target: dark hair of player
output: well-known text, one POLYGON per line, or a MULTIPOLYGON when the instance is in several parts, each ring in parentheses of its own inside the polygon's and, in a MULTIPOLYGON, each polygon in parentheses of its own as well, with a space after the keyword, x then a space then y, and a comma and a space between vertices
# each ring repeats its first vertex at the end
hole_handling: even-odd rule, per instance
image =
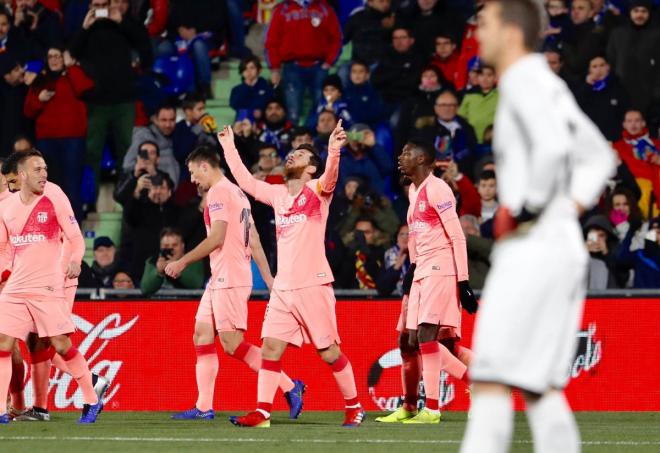
POLYGON ((519 27, 523 34, 524 46, 530 51, 536 50, 539 44, 541 36, 542 18, 542 12, 539 5, 541 3, 534 0, 494 0, 501 5, 501 19, 503 23, 513 25, 519 27))
POLYGON ((220 156, 216 150, 216 149, 208 145, 200 145, 191 152, 186 159, 186 165, 191 162, 198 163, 204 162, 208 163, 211 167, 216 168, 220 168, 220 156))
POLYGON ((11 174, 17 173, 17 163, 19 158, 22 153, 17 152, 13 152, 7 157, 3 159, 1 170, 1 174, 5 176, 11 174))
POLYGON ((428 142, 423 140, 417 139, 411 139, 407 142, 406 146, 408 146, 416 149, 423 153, 426 157, 426 163, 430 165, 435 161, 435 150, 432 145, 428 142))
POLYGON ((323 162, 321 158, 319 153, 313 145, 309 144, 300 144, 295 150, 307 150, 310 154, 309 161, 309 165, 316 166, 316 171, 312 178, 315 179, 321 176, 323 172, 323 162))

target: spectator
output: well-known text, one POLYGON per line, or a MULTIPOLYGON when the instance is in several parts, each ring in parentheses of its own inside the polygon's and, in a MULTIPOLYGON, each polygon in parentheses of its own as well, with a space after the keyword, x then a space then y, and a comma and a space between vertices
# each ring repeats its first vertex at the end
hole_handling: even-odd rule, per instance
POLYGON ((328 110, 333 111, 338 118, 342 120, 342 124, 345 129, 350 128, 353 121, 347 105, 342 95, 343 91, 341 80, 338 75, 334 74, 326 77, 323 83, 322 96, 319 100, 316 106, 315 112, 310 113, 307 123, 311 126, 317 123, 318 115, 323 111, 328 110))
POLYGON ((85 152, 85 140, 87 133, 87 109, 80 97, 93 87, 93 82, 71 59, 68 53, 57 47, 48 48, 46 66, 32 84, 28 92, 24 107, 24 113, 27 118, 35 118, 36 146, 42 153, 48 164, 49 179, 60 186, 68 196, 76 216, 81 219, 81 203, 80 194, 85 152))
POLYGON ((432 55, 430 64, 440 70, 445 80, 455 88, 459 86, 462 80, 467 80, 467 67, 459 65, 459 53, 457 49, 456 39, 449 33, 440 33, 435 36, 435 53, 432 55))
POLYGON ((563 52, 566 66, 570 74, 574 77, 579 77, 587 71, 591 59, 596 55, 602 52, 604 46, 602 29, 598 28, 593 20, 593 8, 590 0, 573 0, 570 13, 573 26, 573 31, 569 40, 560 44, 563 52))
POLYGON ((365 182, 362 178, 355 176, 352 176, 345 178, 343 186, 339 185, 341 188, 335 195, 332 200, 330 205, 327 225, 327 229, 334 230, 338 230, 341 223, 351 210, 353 202, 360 186, 364 186, 365 182))
POLYGON ((260 131, 258 130, 253 118, 246 114, 243 118, 243 115, 239 116, 233 126, 236 146, 244 162, 248 168, 254 165, 259 158, 258 151, 263 142, 260 141, 260 131))
POLYGON ((644 246, 635 250, 631 245, 634 240, 634 230, 632 227, 626 235, 619 250, 618 264, 630 266, 634 269, 634 276, 633 287, 637 289, 646 288, 660 288, 660 217, 654 217, 649 223, 649 228, 644 238, 644 246))
POLYGON ((386 182, 391 175, 393 170, 393 158, 376 141, 374 132, 365 124, 357 123, 347 132, 348 140, 346 146, 342 152, 342 156, 340 163, 340 186, 342 186, 343 178, 350 176, 358 176, 369 181, 372 188, 381 195, 385 194, 386 182))
POLYGON ((441 2, 438 0, 419 0, 413 1, 405 21, 413 32, 415 39, 416 47, 425 60, 429 58, 434 51, 434 38, 438 32, 442 32, 450 34, 453 36, 460 36, 463 32, 463 28, 464 20, 451 11, 447 6, 447 2, 441 2))
POLYGON ((227 0, 227 10, 229 22, 228 24, 229 28, 229 56, 236 58, 242 58, 252 53, 250 49, 245 44, 245 33, 244 14, 247 4, 244 0, 227 0))
POLYGON ((481 215, 479 219, 479 223, 483 223, 493 218, 499 206, 497 199, 497 185, 495 172, 491 170, 486 170, 481 173, 478 184, 478 190, 481 201, 481 215))
POLYGON ((135 166, 141 144, 148 141, 157 143, 159 151, 158 168, 167 173, 176 186, 179 180, 180 174, 180 167, 174 155, 173 140, 173 135, 176 125, 176 108, 170 105, 161 105, 151 118, 151 125, 143 127, 135 127, 133 131, 132 141, 123 159, 122 167, 124 172, 132 170, 135 166))
POLYGON ((463 118, 458 115, 458 100, 455 94, 448 89, 439 94, 435 100, 434 109, 434 116, 418 119, 415 123, 415 129, 411 135, 418 136, 434 144, 439 160, 451 158, 458 164, 461 172, 468 175, 473 175, 477 141, 473 127, 463 118))
POLYGON ((623 22, 624 15, 621 14, 621 6, 618 1, 604 0, 592 0, 593 20, 595 24, 603 30, 606 40, 610 39, 612 30, 623 22))
POLYGON ((161 289, 201 289, 204 282, 204 266, 201 260, 190 265, 183 271, 179 277, 175 279, 168 276, 163 272, 168 263, 181 259, 185 252, 185 246, 182 234, 179 230, 165 227, 160 233, 160 249, 156 256, 148 257, 145 263, 140 287, 143 294, 147 296, 151 296, 161 289))
POLYGON ((625 188, 618 187, 613 190, 607 203, 607 211, 608 217, 615 229, 619 240, 623 242, 624 238, 631 228, 635 227, 634 236, 630 245, 635 250, 643 247, 643 237, 646 232, 646 228, 642 228, 642 216, 637 201, 629 190, 625 188))
POLYGON ((60 18, 57 13, 49 10, 36 0, 16 0, 16 7, 14 15, 14 27, 21 30, 29 49, 29 58, 41 60, 45 59, 48 48, 54 44, 58 44, 63 42, 63 31, 60 18))
MULTIPOLYGON (((27 92, 27 87, 25 83, 25 71, 20 61, 10 52, 0 53, 0 119, 0 154, 7 155, 13 144, 16 136, 23 134, 29 134, 31 130, 31 126, 23 114, 23 108, 27 92)), ((0 21, 5 16, 0 15, 0 21)))
POLYGON ((490 268, 490 257, 494 243, 492 239, 482 237, 480 230, 479 221, 474 215, 464 215, 460 217, 460 222, 465 236, 468 255, 469 281, 471 287, 475 289, 480 289, 484 287, 485 281, 490 268))
POLYGON ((316 129, 317 135, 314 140, 314 145, 319 151, 321 158, 324 159, 327 157, 327 144, 330 135, 338 123, 338 117, 331 111, 324 111, 319 114, 316 129))
POLYGON ((358 59, 370 66, 376 64, 384 59, 387 50, 389 38, 397 16, 391 9, 391 0, 367 0, 365 6, 351 14, 344 28, 344 42, 352 42, 352 60, 358 59))
POLYGON ((376 284, 379 295, 392 295, 403 296, 402 286, 403 280, 407 272, 410 265, 410 258, 408 252, 408 236, 409 232, 408 225, 404 223, 399 228, 397 233, 395 245, 386 250, 384 254, 383 267, 376 280, 376 284))
POLYGON ((384 110, 384 106, 382 98, 374 88, 369 79, 370 73, 369 67, 366 62, 359 60, 355 60, 351 63, 350 70, 350 80, 345 88, 345 93, 344 98, 353 119, 356 123, 365 123, 374 128, 385 119, 384 110))
POLYGON ((157 52, 159 56, 171 56, 186 53, 192 61, 195 71, 196 90, 208 99, 213 97, 211 86, 211 63, 208 50, 218 48, 224 41, 228 14, 225 1, 207 0, 198 0, 194 2, 187 0, 170 0, 170 11, 168 23, 168 39, 162 42, 158 47, 157 52))
POLYGON ((351 207, 339 222, 336 229, 341 237, 344 244, 350 244, 353 239, 353 233, 357 220, 361 218, 369 218, 375 225, 379 231, 378 240, 379 244, 384 244, 389 243, 396 233, 400 223, 389 199, 376 193, 366 184, 360 184, 357 188, 352 200, 351 207))
POLYGON ((279 155, 276 148, 272 145, 268 144, 262 144, 259 150, 259 159, 253 170, 253 176, 258 179, 273 184, 282 184, 285 182, 284 177, 284 169, 282 165, 282 160, 279 155))
POLYGON ((35 147, 32 141, 28 136, 20 134, 21 135, 16 136, 14 140, 12 148, 13 152, 26 152, 31 150, 35 147))
POLYGON ((162 35, 166 28, 169 11, 169 0, 134 0, 130 2, 130 13, 133 20, 144 24, 147 28, 148 34, 151 39, 155 40, 162 35))
POLYGON ((546 4, 546 10, 548 14, 548 27, 544 33, 545 38, 544 42, 544 46, 553 45, 561 45, 561 43, 572 40, 573 24, 565 0, 549 0, 546 4))
POLYGON ((259 58, 251 55, 242 59, 239 65, 239 72, 242 78, 242 83, 232 88, 230 96, 230 105, 237 113, 237 118, 244 111, 243 115, 248 114, 256 120, 261 119, 268 101, 273 98, 273 89, 265 79, 260 76, 262 66, 259 58))
POLYGON ((95 239, 93 244, 94 258, 91 269, 92 285, 85 285, 83 286, 98 288, 113 288, 113 278, 118 271, 119 263, 114 242, 108 236, 100 236, 95 239))
POLYGON ((385 102, 391 105, 395 105, 405 100, 415 92, 419 82, 419 77, 423 67, 423 59, 414 48, 415 40, 410 30, 401 26, 395 26, 392 31, 392 45, 389 49, 372 74, 371 81, 383 98, 385 102))
POLYGON ((150 185, 146 197, 135 198, 131 197, 124 206, 124 226, 122 234, 122 259, 128 260, 130 274, 135 281, 140 281, 144 267, 145 260, 156 253, 159 247, 158 233, 165 227, 176 225, 179 215, 179 210, 172 201, 172 197, 174 185, 169 177, 158 174, 149 178, 150 185))
POLYGON ((70 47, 71 55, 80 62, 81 68, 94 80, 94 89, 85 95, 88 109, 88 124, 86 153, 86 162, 94 171, 96 181, 99 181, 102 152, 108 136, 111 131, 116 154, 119 156, 127 150, 131 144, 131 133, 135 120, 136 78, 133 66, 133 51, 139 55, 139 65, 143 71, 150 67, 152 58, 151 46, 145 28, 121 13, 125 6, 122 1, 113 0, 112 7, 109 0, 91 0, 82 27, 72 39, 70 47))
POLYGON ((458 113, 461 117, 465 118, 474 128, 478 143, 482 143, 485 129, 494 122, 495 112, 499 96, 498 90, 495 86, 496 81, 495 68, 483 65, 478 69, 478 89, 465 95, 461 103, 458 113))
POLYGON ((265 113, 262 121, 257 123, 257 127, 260 131, 259 140, 263 142, 275 145, 282 157, 289 150, 290 134, 293 125, 292 121, 287 116, 287 110, 284 104, 280 101, 276 99, 271 99, 266 105, 265 113))
POLYGON ((127 290, 133 289, 135 288, 133 280, 127 272, 123 271, 118 271, 114 276, 112 282, 112 289, 127 290))
POLYGON ((460 216, 468 214, 478 217, 481 215, 481 203, 479 194, 471 180, 461 172, 456 162, 452 160, 436 160, 435 165, 436 169, 435 174, 442 178, 449 186, 452 190, 456 198, 458 215, 460 216))
POLYGON ((294 123, 298 123, 301 118, 305 91, 308 90, 314 101, 321 96, 322 83, 330 68, 335 62, 341 50, 341 29, 335 12, 322 0, 286 0, 275 7, 265 38, 265 46, 266 58, 271 69, 271 82, 277 87, 282 79, 289 116, 294 123))
POLYGON ((651 217, 660 207, 660 140, 651 138, 642 113, 637 110, 628 110, 624 115, 622 138, 613 144, 620 158, 630 170, 635 177, 642 190, 642 196, 640 200, 641 210, 651 217), (653 204, 652 198, 656 198, 653 204))
POLYGON ((597 56, 589 59, 589 69, 585 81, 579 85, 576 91, 576 99, 582 109, 594 122, 609 141, 616 141, 620 136, 620 128, 624 117, 624 113, 628 107, 628 95, 616 76, 610 72, 610 66, 603 56, 597 56))
POLYGON ((290 136, 291 138, 291 150, 297 149, 300 145, 305 144, 314 144, 314 134, 310 128, 304 127, 299 127, 292 129, 290 136))
POLYGON ((651 22, 651 0, 633 0, 630 4, 629 19, 628 23, 617 28, 612 32, 607 49, 607 56, 615 74, 620 78, 623 85, 630 95, 632 105, 644 113, 648 112, 649 106, 660 103, 660 71, 659 67, 660 57, 660 29, 651 22))
POLYGON ((145 141, 140 144, 138 151, 138 156, 132 170, 123 172, 115 188, 114 195, 114 199, 123 206, 125 207, 131 199, 140 200, 146 200, 149 191, 151 187, 151 179, 157 175, 164 177, 169 177, 168 174, 157 168, 160 158, 159 146, 154 142, 150 141, 145 141))
POLYGON ((588 267, 587 282, 589 290, 602 290, 624 286, 627 278, 627 272, 617 272, 618 238, 609 221, 605 216, 597 215, 590 218, 584 227, 584 231, 586 240, 586 246, 590 256, 588 267), (617 282, 621 279, 621 285, 617 282))
POLYGON ((552 47, 549 47, 544 50, 544 55, 549 66, 552 71, 565 81, 571 91, 574 91, 577 83, 575 78, 572 77, 568 72, 565 67, 563 57, 560 51, 556 48, 552 47))
POLYGON ((343 288, 372 289, 376 289, 376 282, 379 278, 383 264, 384 251, 382 247, 376 244, 377 228, 373 220, 368 217, 361 217, 356 221, 353 233, 353 239, 349 244, 349 255, 346 260, 339 282, 339 286, 343 288))
POLYGON ((13 20, 10 12, 0 4, 0 54, 10 54, 14 60, 25 60, 29 57, 27 44, 27 40, 23 33, 22 29, 16 28, 12 26, 13 20))
POLYGON ((215 134, 217 128, 215 119, 205 111, 206 105, 203 95, 193 93, 188 93, 182 103, 184 118, 177 122, 172 137, 173 152, 180 169, 179 184, 176 191, 176 202, 180 205, 184 204, 197 194, 197 188, 190 180, 190 175, 185 161, 190 152, 198 146, 204 144, 217 145, 215 134))

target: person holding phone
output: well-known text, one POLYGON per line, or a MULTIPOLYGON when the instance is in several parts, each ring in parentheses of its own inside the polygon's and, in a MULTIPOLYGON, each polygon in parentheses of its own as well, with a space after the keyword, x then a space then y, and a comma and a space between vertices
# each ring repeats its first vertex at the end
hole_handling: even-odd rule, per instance
POLYGON ((149 296, 161 289, 169 288, 197 289, 201 288, 204 282, 204 265, 202 260, 191 264, 176 278, 166 275, 165 269, 168 264, 181 258, 185 252, 185 244, 183 238, 182 232, 177 229, 166 227, 160 232, 160 248, 156 256, 153 256, 147 259, 144 266, 144 270, 140 286, 142 292, 145 296, 149 296))
POLYGON ((77 218, 81 219, 81 209, 80 192, 86 144, 85 140, 87 132, 87 108, 81 97, 93 87, 94 83, 76 63, 67 51, 52 45, 48 50, 45 65, 30 87, 24 105, 24 115, 35 120, 36 147, 42 152, 47 163, 51 180, 62 188, 68 195, 77 218))
POLYGON ((629 274, 628 270, 617 265, 616 261, 619 248, 619 242, 616 231, 609 220, 603 215, 595 215, 589 219, 585 225, 584 230, 586 238, 586 247, 590 256, 588 266, 587 283, 590 290, 603 290, 611 288, 617 288, 625 286, 629 274))

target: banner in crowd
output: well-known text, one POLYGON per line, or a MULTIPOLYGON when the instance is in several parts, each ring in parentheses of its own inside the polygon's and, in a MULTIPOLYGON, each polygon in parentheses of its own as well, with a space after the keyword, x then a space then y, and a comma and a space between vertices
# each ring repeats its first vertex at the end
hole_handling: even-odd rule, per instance
MULTIPOLYGON (((88 360, 93 371, 110 379, 112 384, 106 397, 106 410, 182 410, 192 407, 196 401, 195 356, 192 340, 197 301, 82 301, 75 304, 74 310, 77 329, 73 341, 88 360)), ((571 379, 566 392, 574 410, 593 411, 660 411, 660 362, 657 352, 660 341, 660 299, 625 299, 592 299, 587 301, 576 356, 565 368, 571 379)), ((346 301, 337 303, 337 316, 343 351, 352 363, 362 404, 369 410, 389 410, 396 407, 402 392, 400 380, 400 359, 395 328, 400 308, 400 300, 346 301)), ((283 358, 283 368, 288 375, 306 382, 305 410, 341 410, 343 402, 328 365, 322 362, 310 344, 300 349, 291 346, 283 358)), ((218 343, 220 366, 215 393, 215 410, 245 411, 255 408, 257 376, 244 364, 225 354, 218 343)), ((70 377, 55 371, 50 386, 50 407, 55 410, 72 410, 82 407, 82 395, 70 377)), ((440 385, 444 410, 466 410, 470 404, 466 386, 443 373, 440 385)), ((249 303, 249 329, 245 339, 258 345, 266 303, 259 301, 249 303)), ((470 347, 474 318, 464 312, 463 344, 470 347)), ((287 409, 284 398, 278 393, 274 410, 287 409)), ((26 398, 31 401, 31 384, 27 375, 26 398)), ((523 407, 518 396, 516 406, 523 407)))

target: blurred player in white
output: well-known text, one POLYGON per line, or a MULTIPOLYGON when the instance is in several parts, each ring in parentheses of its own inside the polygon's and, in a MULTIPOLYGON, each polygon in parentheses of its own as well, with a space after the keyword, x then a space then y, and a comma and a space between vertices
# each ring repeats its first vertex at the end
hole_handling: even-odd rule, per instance
POLYGON ((483 60, 496 67, 499 77, 500 98, 495 120, 494 140, 500 207, 495 219, 496 246, 492 256, 492 266, 485 287, 473 341, 474 357, 470 370, 473 387, 471 413, 461 451, 465 453, 505 452, 509 447, 513 426, 512 388, 520 389, 526 401, 527 414, 536 452, 574 453, 580 450, 579 431, 563 392, 568 379, 570 363, 576 349, 576 335, 583 309, 587 256, 578 219, 579 215, 595 203, 614 167, 614 156, 607 143, 591 121, 580 110, 565 83, 550 70, 543 56, 535 53, 543 25, 542 4, 533 0, 492 0, 481 10, 477 35, 483 60))

